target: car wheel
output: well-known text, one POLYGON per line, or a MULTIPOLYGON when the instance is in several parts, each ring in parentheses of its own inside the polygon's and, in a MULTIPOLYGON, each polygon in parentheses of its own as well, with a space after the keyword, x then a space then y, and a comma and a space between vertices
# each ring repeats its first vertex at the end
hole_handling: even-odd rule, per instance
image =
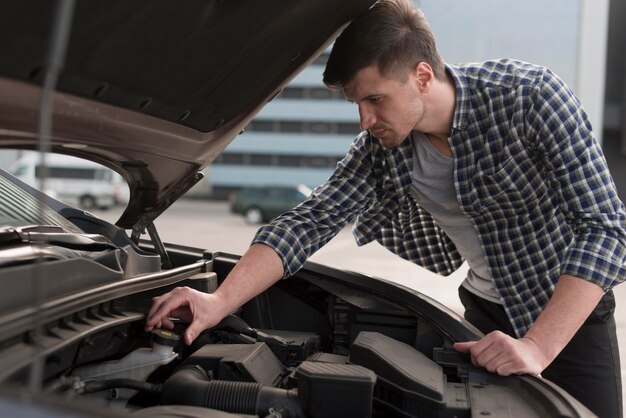
POLYGON ((95 209, 97 207, 97 203, 96 200, 93 196, 87 195, 86 196, 82 196, 80 199, 80 204, 81 208, 91 210, 91 209, 95 209))
POLYGON ((263 222, 263 214, 262 212, 259 208, 253 207, 246 209, 245 213, 244 211, 244 216, 246 223, 251 224, 259 224, 263 222))

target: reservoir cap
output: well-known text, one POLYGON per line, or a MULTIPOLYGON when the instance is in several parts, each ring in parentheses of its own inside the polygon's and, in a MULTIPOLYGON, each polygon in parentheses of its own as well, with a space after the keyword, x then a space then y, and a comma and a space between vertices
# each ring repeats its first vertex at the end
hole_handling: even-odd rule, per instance
POLYGON ((151 331, 153 335, 153 341, 154 343, 172 347, 180 340, 180 336, 172 331, 161 329, 155 329, 151 331))

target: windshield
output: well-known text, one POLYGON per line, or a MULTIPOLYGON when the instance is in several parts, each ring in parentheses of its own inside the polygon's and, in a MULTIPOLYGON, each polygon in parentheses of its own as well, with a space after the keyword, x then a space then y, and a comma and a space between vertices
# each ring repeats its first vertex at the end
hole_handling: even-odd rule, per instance
MULTIPOLYGON (((67 232, 73 232, 78 233, 82 232, 79 228, 58 214, 47 205, 43 200, 39 200, 16 185, 12 181, 18 181, 4 170, 0 170, 0 226, 12 226, 17 227, 27 225, 53 225, 61 227, 67 232)), ((44 195, 40 195, 44 199, 44 195)))

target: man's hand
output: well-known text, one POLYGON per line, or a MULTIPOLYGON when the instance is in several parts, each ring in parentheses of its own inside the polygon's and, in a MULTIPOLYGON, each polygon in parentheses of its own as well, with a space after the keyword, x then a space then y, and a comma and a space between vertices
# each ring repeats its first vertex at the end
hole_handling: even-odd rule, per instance
POLYGON ((498 331, 491 332, 479 341, 471 342, 455 343, 454 348, 461 352, 469 353, 473 364, 500 375, 523 374, 538 375, 554 360, 575 334, 598 303, 604 294, 604 290, 595 284, 573 276, 562 275, 556 285, 554 294, 544 310, 523 338, 516 339, 498 331))
POLYGON ((246 302, 261 293, 282 277, 283 273, 282 261, 274 250, 264 244, 253 244, 242 257, 225 280, 215 292, 210 294, 197 291, 187 287, 177 288, 161 296, 154 298, 152 306, 148 312, 145 327, 146 331, 163 327, 171 329, 174 325, 170 318, 174 317, 190 323, 184 334, 184 342, 189 345, 201 332, 218 324, 225 316, 234 312, 246 302))
POLYGON ((514 374, 524 374, 539 375, 550 363, 552 359, 547 359, 538 346, 532 339, 528 338, 515 339, 499 331, 494 331, 478 341, 454 343, 454 348, 458 351, 470 354, 472 363, 477 366, 499 375, 506 376, 514 374))
POLYGON ((153 305, 148 313, 145 327, 146 331, 150 331, 155 328, 165 327, 171 330, 174 326, 171 317, 190 323, 184 334, 184 342, 188 345, 204 330, 215 326, 228 313, 222 309, 223 305, 217 295, 204 293, 187 287, 179 287, 161 296, 153 298, 153 305))

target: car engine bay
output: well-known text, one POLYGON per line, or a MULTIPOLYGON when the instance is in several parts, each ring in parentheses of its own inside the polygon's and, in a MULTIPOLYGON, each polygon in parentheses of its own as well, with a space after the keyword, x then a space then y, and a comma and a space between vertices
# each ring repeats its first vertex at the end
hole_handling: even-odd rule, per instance
POLYGON ((93 355, 100 357, 108 351, 116 352, 101 359, 70 368, 46 380, 45 392, 59 395, 66 399, 85 401, 93 405, 147 414, 160 413, 173 405, 201 408, 205 417, 210 411, 267 417, 414 416, 447 417, 470 416, 465 383, 450 381, 443 367, 409 345, 376 331, 361 331, 351 344, 347 355, 340 350, 323 350, 321 335, 312 332, 259 329, 252 328, 238 316, 230 315, 214 328, 205 332, 190 346, 182 345, 179 331, 155 330, 148 334, 141 331, 141 323, 117 325, 92 335, 56 355, 65 358, 73 356, 78 364, 93 355), (96 348, 111 347, 97 352, 96 348))
POLYGON ((56 212, 79 229, 72 232, 58 226, 31 226, 4 228, 0 234, 5 244, 0 255, 4 265, 0 278, 6 285, 0 296, 0 336, 0 410, 17 399, 28 404, 35 397, 70 410, 54 415, 47 409, 43 416, 66 416, 81 404, 82 416, 195 417, 406 417, 461 418, 479 415, 539 417, 577 417, 577 409, 560 389, 540 379, 524 376, 502 377, 474 368, 468 358, 452 349, 453 342, 479 338, 479 332, 453 312, 416 291, 377 278, 308 262, 295 276, 282 280, 200 335, 188 347, 180 339, 187 325, 175 319, 173 329, 144 330, 145 315, 155 297, 183 285, 209 294, 219 286, 239 260, 239 256, 160 242, 154 230, 150 240, 133 241, 120 229, 81 210, 59 206, 56 212), (48 258, 14 256, 19 249, 50 254, 48 258))

